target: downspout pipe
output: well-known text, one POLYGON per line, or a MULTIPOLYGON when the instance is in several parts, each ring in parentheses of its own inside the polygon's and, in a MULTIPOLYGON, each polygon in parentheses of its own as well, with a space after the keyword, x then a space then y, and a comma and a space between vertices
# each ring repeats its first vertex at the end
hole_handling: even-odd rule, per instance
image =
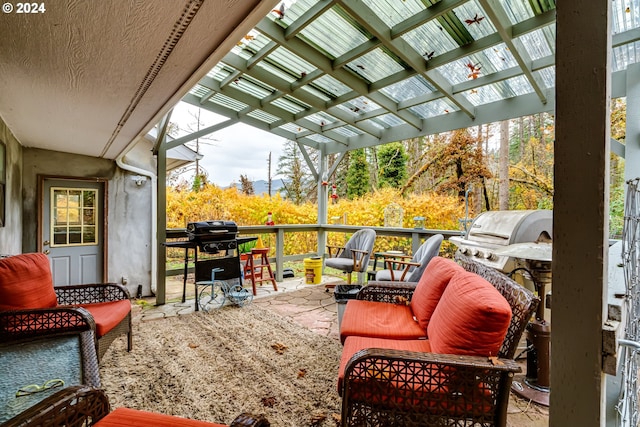
POLYGON ((156 275, 157 269, 157 205, 156 201, 157 197, 157 176, 154 172, 125 163, 124 159, 128 153, 132 150, 135 145, 135 143, 129 145, 116 159, 116 163, 118 167, 126 171, 151 178, 151 184, 151 238, 152 242, 151 247, 151 292, 155 295, 157 291, 157 279, 156 275))

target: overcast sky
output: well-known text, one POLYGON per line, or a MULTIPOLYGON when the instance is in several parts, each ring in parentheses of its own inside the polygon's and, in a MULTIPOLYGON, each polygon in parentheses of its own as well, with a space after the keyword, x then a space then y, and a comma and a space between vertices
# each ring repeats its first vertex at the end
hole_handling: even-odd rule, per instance
MULTIPOLYGON (((240 182, 240 174, 245 175, 252 181, 267 180, 268 174, 268 155, 272 152, 272 178, 276 179, 275 173, 279 158, 282 154, 285 139, 278 136, 241 123, 238 123, 208 136, 214 141, 201 140, 200 151, 204 156, 200 164, 207 171, 210 181, 221 187, 227 187, 231 182, 240 182)), ((179 126, 180 130, 178 137, 197 130, 197 121, 189 112, 196 114, 198 108, 182 102, 175 107, 170 120, 179 126), (191 125, 192 131, 188 130, 191 125)), ((228 119, 202 109, 200 121, 202 129, 228 119)), ((194 175, 191 171, 189 179, 194 175)), ((194 144, 188 144, 193 148, 194 144)))

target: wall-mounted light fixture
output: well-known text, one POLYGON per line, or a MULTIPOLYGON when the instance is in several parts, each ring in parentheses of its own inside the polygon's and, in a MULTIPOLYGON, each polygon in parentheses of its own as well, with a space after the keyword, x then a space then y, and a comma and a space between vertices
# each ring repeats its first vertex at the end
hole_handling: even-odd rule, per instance
POLYGON ((146 176, 138 175, 134 175, 136 176, 131 176, 131 179, 134 181, 137 186, 141 186, 145 184, 147 180, 147 178, 146 176))

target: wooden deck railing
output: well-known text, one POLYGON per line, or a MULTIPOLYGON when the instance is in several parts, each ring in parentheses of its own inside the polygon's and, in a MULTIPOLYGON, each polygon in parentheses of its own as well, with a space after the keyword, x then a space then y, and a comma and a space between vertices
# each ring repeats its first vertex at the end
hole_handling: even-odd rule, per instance
MULTIPOLYGON (((297 261, 314 256, 324 257, 326 246, 326 239, 327 233, 351 233, 364 228, 372 228, 376 231, 378 238, 390 237, 411 238, 412 253, 416 251, 423 240, 435 234, 443 234, 446 241, 449 237, 463 235, 464 231, 452 230, 418 229, 379 227, 371 227, 344 225, 311 224, 307 225, 238 226, 239 236, 266 235, 274 235, 275 258, 270 259, 275 263, 276 281, 282 281, 283 266, 285 261, 297 261), (285 242, 290 238, 296 239, 296 233, 310 233, 316 233, 318 245, 315 252, 289 255, 284 255, 285 242)), ((187 238, 186 229, 166 229, 168 239, 187 238)), ((172 274, 170 269, 167 274, 172 274)), ((182 267, 178 274, 182 272, 182 267)))

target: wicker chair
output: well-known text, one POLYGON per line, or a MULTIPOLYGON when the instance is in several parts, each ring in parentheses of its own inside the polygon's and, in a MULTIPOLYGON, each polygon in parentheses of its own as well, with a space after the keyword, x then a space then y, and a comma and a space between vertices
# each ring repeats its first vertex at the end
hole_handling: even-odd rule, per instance
MULTIPOLYGON (((342 426, 505 426, 509 394, 514 373, 522 371, 514 359, 520 338, 539 303, 539 298, 506 276, 457 253, 456 259, 465 269, 481 276, 493 285, 505 298, 511 307, 512 315, 506 335, 496 358, 442 354, 378 348, 368 348, 354 354, 347 364, 339 391, 342 397, 342 426)), ((365 287, 357 297, 370 300, 389 302, 410 300, 415 284, 380 282, 365 287)))
POLYGON ((96 351, 100 360, 113 340, 121 334, 127 334, 127 350, 132 348, 131 308, 129 292, 124 286, 114 283, 74 285, 53 287, 49 260, 44 254, 30 253, 0 259, 0 340, 46 335, 54 331, 73 331, 86 326, 94 331, 96 351))

